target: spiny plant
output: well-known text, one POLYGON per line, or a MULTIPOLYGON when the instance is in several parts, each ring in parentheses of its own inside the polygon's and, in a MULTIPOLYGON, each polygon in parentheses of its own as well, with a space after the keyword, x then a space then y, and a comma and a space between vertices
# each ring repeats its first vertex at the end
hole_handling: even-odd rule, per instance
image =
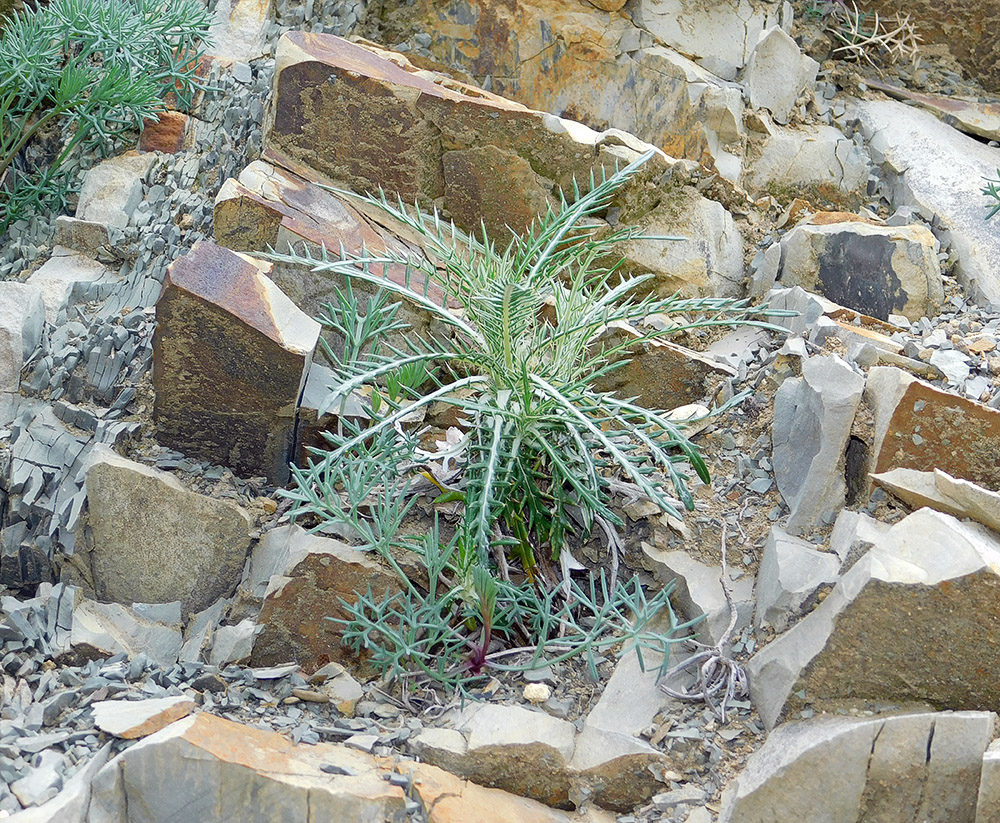
POLYGON ((661 298, 645 291, 653 275, 629 276, 607 261, 618 243, 644 237, 637 228, 612 228, 592 220, 653 155, 651 151, 612 175, 592 176, 586 193, 578 188, 500 250, 484 230, 477 238, 403 202, 333 190, 376 206, 420 235, 426 256, 369 252, 312 255, 308 249, 268 255, 272 260, 343 275, 345 286, 325 309, 324 325, 338 333, 342 349, 325 348, 337 376, 320 414, 344 405, 362 387, 371 391, 366 423, 341 414, 338 430, 328 433, 329 448, 313 450, 305 467, 293 466, 292 515, 314 517, 313 529, 342 534, 381 555, 401 579, 403 592, 377 599, 369 592, 345 607, 344 640, 357 651, 367 651, 388 679, 416 676, 458 688, 491 670, 519 670, 583 653, 596 677, 596 653, 619 646, 659 652, 665 668, 679 625, 669 605, 670 585, 648 599, 637 581, 617 580, 621 519, 610 504, 613 492, 646 498, 674 516, 695 505, 681 463, 687 463, 708 483, 708 469, 698 452, 665 413, 593 388, 596 380, 626 363, 629 348, 687 329, 741 323, 769 326, 751 317, 762 309, 737 300, 661 298), (420 409, 439 402, 451 404, 468 418, 465 434, 428 453, 404 424, 420 409), (585 537, 596 524, 607 538, 613 571, 582 584, 572 575, 571 537, 585 537), (462 514, 452 537, 445 540, 438 525, 420 537, 402 536, 416 500, 430 490, 437 504, 457 504, 462 514), (392 294, 424 308, 445 331, 421 335, 402 329, 392 294), (657 313, 673 320, 624 342, 598 343, 601 333, 614 323, 634 324, 657 313), (403 552, 421 560, 427 573, 419 584, 406 574, 397 559, 403 552), (376 289, 363 315, 350 283, 358 281, 376 289), (651 630, 652 620, 665 612, 669 620, 664 630, 651 630), (404 276, 390 280, 388 267, 401 267, 404 276))
POLYGON ((1000 212, 1000 169, 997 169, 997 175, 996 179, 984 178, 985 184, 981 191, 989 200, 986 206, 987 212, 985 219, 988 220, 1000 212))
POLYGON ((162 111, 166 92, 173 92, 183 106, 196 86, 195 71, 200 50, 207 42, 210 18, 204 3, 196 0, 54 0, 24 10, 7 20, 0 38, 0 235, 14 221, 37 210, 62 208, 71 187, 72 161, 79 147, 107 150, 116 139, 162 111), (59 146, 50 162, 33 162, 24 155, 33 140, 56 128, 59 146))
POLYGON ((584 223, 608 207, 616 193, 653 155, 652 150, 610 176, 602 172, 585 193, 574 185, 572 202, 565 199, 500 250, 484 231, 476 238, 415 207, 390 203, 383 192, 376 197, 336 192, 375 205, 420 235, 427 255, 341 251, 335 259, 324 249, 317 258, 308 249, 270 254, 271 259, 366 282, 414 303, 442 323, 447 333, 405 336, 401 345, 385 345, 352 362, 344 362, 321 414, 362 386, 377 386, 380 380, 415 364, 435 364, 440 372, 429 374, 430 391, 416 392, 361 431, 331 438, 330 449, 316 453, 305 468, 293 467, 296 488, 290 492, 294 514, 312 513, 322 521, 337 516, 331 492, 339 465, 364 441, 384 431, 397 429, 408 415, 435 402, 451 403, 467 416, 470 426, 460 445, 461 478, 449 488, 464 501, 465 527, 457 548, 464 569, 506 553, 517 559, 530 579, 536 574, 541 549, 555 562, 574 533, 588 534, 596 523, 614 546, 614 531, 624 523, 609 503, 612 485, 655 503, 662 511, 676 516, 695 505, 681 463, 688 463, 705 483, 709 481, 708 467, 680 428, 663 412, 594 388, 595 381, 625 364, 630 348, 686 329, 743 323, 768 325, 750 318, 762 309, 737 300, 662 298, 642 291, 654 275, 629 276, 607 261, 616 244, 644 237, 636 227, 612 229, 584 223), (596 345, 599 333, 616 323, 634 324, 657 313, 675 319, 674 324, 648 330, 627 341, 596 345), (383 275, 390 265, 406 273, 398 283, 383 275), (552 316, 542 310, 550 300, 552 316))

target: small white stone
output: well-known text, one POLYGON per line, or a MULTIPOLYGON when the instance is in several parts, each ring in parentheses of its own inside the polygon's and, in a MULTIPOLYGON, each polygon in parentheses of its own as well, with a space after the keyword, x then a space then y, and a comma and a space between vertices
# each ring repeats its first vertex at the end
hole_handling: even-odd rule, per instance
POLYGON ((523 695, 524 699, 533 704, 540 704, 545 702, 551 697, 551 690, 545 683, 530 683, 524 686, 523 695))

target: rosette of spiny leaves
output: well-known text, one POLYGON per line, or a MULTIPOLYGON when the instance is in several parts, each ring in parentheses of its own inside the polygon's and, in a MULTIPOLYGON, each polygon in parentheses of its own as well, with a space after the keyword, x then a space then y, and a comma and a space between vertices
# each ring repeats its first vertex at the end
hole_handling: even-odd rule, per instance
POLYGON ((459 546, 463 565, 485 565, 498 543, 519 559, 530 578, 543 546, 556 559, 573 531, 587 533, 598 519, 606 531, 623 523, 610 504, 610 478, 615 477, 671 515, 694 506, 683 465, 689 465, 705 483, 710 480, 706 464, 680 428, 659 411, 593 388, 597 378, 627 363, 628 348, 687 328, 764 322, 750 319, 762 309, 737 300, 660 298, 642 288, 654 275, 629 276, 606 262, 618 243, 644 237, 637 228, 612 229, 591 219, 608 208, 614 196, 655 153, 651 150, 609 177, 603 171, 584 193, 574 184, 573 197, 537 220, 523 236, 515 235, 502 250, 484 232, 478 238, 399 200, 332 191, 373 204, 420 235, 426 256, 368 252, 312 255, 308 250, 269 255, 272 259, 364 281, 420 306, 448 331, 423 337, 413 335, 352 365, 345 363, 321 414, 364 385, 372 386, 416 362, 439 365, 429 390, 417 393, 355 434, 332 439, 329 451, 317 453, 307 468, 294 468, 293 513, 312 513, 323 520, 332 518, 329 474, 366 439, 397 426, 418 408, 442 401, 461 408, 470 422, 463 470, 464 542, 459 546), (636 323, 656 313, 677 319, 672 327, 649 330, 625 343, 594 348, 599 333, 615 322, 636 323), (405 276, 391 280, 384 275, 389 266, 405 268, 405 276), (547 300, 552 304, 551 316, 542 310, 547 300))
POLYGON ((171 91, 184 106, 196 86, 197 59, 208 38, 210 16, 201 0, 54 0, 25 10, 7 20, 0 38, 0 234, 15 220, 38 209, 63 207, 70 185, 70 161, 79 147, 107 150, 117 138, 164 110, 164 96, 171 91), (47 163, 26 159, 24 152, 34 139, 56 128, 58 147, 47 163))

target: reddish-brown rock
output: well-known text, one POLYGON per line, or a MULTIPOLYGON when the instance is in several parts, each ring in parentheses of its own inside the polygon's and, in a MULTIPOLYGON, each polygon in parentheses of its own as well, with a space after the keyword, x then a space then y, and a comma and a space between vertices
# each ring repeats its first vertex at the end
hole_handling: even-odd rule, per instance
POLYGON ((174 154, 190 147, 191 139, 191 121, 187 114, 176 111, 165 111, 160 113, 158 119, 147 119, 144 123, 138 146, 140 152, 147 152, 156 151, 168 154, 174 154))
POLYGON ((971 481, 992 490, 1000 489, 1000 412, 974 401, 944 391, 917 379, 900 369, 889 367, 875 367, 870 370, 865 391, 865 400, 874 412, 874 426, 868 463, 870 472, 882 473, 899 467, 927 471, 937 468, 957 478, 971 481))
POLYGON ((154 337, 154 414, 160 442, 193 457, 227 466, 243 476, 265 475, 272 483, 285 483, 289 475, 297 404, 319 335, 320 325, 298 309, 252 261, 204 241, 171 265, 156 310, 158 324, 154 337))
POLYGON ((306 534, 299 529, 291 529, 285 550, 286 554, 275 563, 280 572, 271 577, 258 622, 264 626, 254 643, 250 664, 263 667, 296 660, 309 673, 332 661, 360 669, 367 674, 372 672, 340 641, 345 627, 326 618, 346 618, 347 614, 340 600, 351 602, 370 588, 376 598, 400 591, 399 581, 393 572, 378 562, 377 557, 350 547, 338 541, 306 534))

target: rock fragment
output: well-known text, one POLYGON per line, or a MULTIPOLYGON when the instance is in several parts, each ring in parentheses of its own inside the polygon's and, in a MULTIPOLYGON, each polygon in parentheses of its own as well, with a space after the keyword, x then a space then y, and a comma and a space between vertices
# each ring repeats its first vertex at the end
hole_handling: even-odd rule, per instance
POLYGON ((758 108, 766 108, 773 115, 776 122, 786 124, 798 97, 814 84, 819 65, 816 61, 802 53, 793 39, 780 28, 772 28, 762 34, 749 58, 744 75, 743 83, 748 92, 751 105, 758 108))
POLYGON ((95 726, 108 734, 125 739, 135 739, 145 737, 190 714, 195 708, 195 702, 184 695, 173 697, 133 701, 121 700, 100 701, 92 704, 95 726))
POLYGON ((253 263, 211 243, 198 242, 188 254, 172 263, 157 308, 158 323, 153 343, 155 403, 154 410, 160 442, 187 455, 224 465, 245 476, 265 475, 272 483, 286 483, 293 449, 296 407, 319 335, 320 325, 302 312, 253 263))
POLYGON ((93 449, 86 472, 86 487, 92 543, 90 558, 97 598, 122 603, 165 603, 181 600, 183 614, 201 611, 232 592, 239 580, 250 543, 251 520, 245 511, 229 501, 211 498, 188 491, 171 474, 125 459, 100 444, 93 449))
POLYGON ((813 603, 821 587, 834 583, 837 579, 841 563, 837 554, 818 551, 809 544, 786 533, 775 525, 768 536, 757 577, 755 623, 757 627, 767 624, 780 633, 788 627, 790 620, 800 615, 813 603))

